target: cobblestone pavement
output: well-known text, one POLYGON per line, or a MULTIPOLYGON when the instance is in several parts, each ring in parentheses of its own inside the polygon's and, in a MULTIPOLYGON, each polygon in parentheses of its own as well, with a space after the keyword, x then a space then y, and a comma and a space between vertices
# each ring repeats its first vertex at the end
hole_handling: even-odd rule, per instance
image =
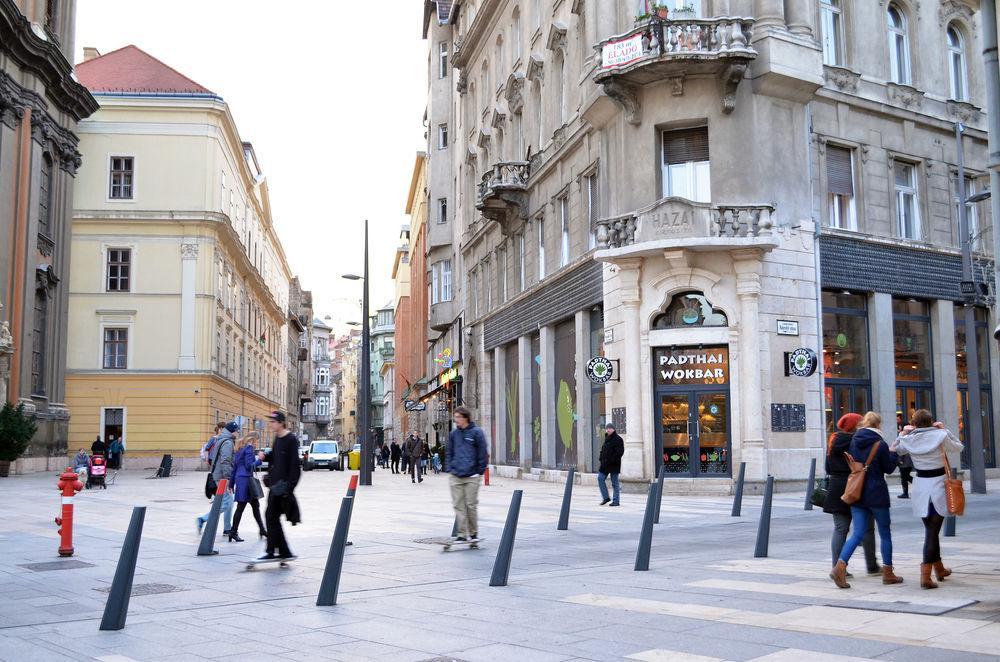
POLYGON ((262 551, 249 510, 241 527, 242 545, 218 539, 219 556, 198 557, 195 517, 208 509, 200 471, 152 481, 141 472, 122 472, 108 491, 84 491, 76 500, 76 553, 68 567, 30 565, 59 561, 55 517, 60 501, 52 473, 0 479, 0 501, 6 505, 0 543, 0 659, 12 661, 83 660, 366 660, 647 660, 709 661, 1000 660, 1000 483, 987 496, 971 495, 956 538, 943 539, 944 558, 956 573, 936 591, 920 591, 918 573, 922 528, 905 503, 894 499, 895 566, 906 583, 888 588, 864 573, 859 549, 852 590, 837 590, 827 578, 831 519, 819 511, 804 512, 802 495, 775 495, 769 559, 753 559, 760 497, 746 497, 742 518, 730 518, 730 498, 665 496, 648 572, 632 572, 644 503, 643 495, 624 495, 622 508, 599 507, 595 489, 576 486, 569 531, 556 532, 562 485, 496 478, 481 490, 481 533, 487 540, 484 549, 445 551, 416 541, 449 534, 452 521, 446 477, 430 475, 422 485, 378 470, 374 487, 359 489, 337 607, 314 606, 338 509, 350 474, 320 471, 305 474, 298 492, 305 522, 285 529, 299 560, 286 570, 273 565, 246 573, 242 561, 262 551), (148 507, 127 626, 117 633, 97 629, 133 505, 148 507), (508 587, 487 586, 503 522, 514 488, 525 491, 508 587))

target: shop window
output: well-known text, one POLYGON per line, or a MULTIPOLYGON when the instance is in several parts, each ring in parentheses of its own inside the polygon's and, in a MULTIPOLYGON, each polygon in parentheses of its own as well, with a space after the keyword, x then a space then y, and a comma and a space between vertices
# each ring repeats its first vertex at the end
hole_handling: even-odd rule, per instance
POLYGON ((716 308, 699 292, 681 292, 674 296, 664 312, 654 318, 651 328, 656 329, 684 328, 700 326, 707 327, 728 327, 728 319, 724 312, 716 308))
POLYGON ((893 299, 893 318, 896 392, 897 398, 897 428, 908 421, 916 409, 927 409, 934 413, 934 379, 932 361, 932 342, 929 304, 913 299, 893 299))
POLYGON ((865 295, 846 292, 822 292, 823 361, 825 391, 824 402, 827 433, 832 433, 835 429, 836 421, 846 413, 864 413, 870 409, 871 398, 868 325, 865 295))
MULTIPOLYGON (((990 362, 988 316, 987 309, 975 307, 975 342, 979 373, 980 403, 981 419, 980 426, 983 436, 984 464, 987 468, 996 468, 996 458, 990 362)), ((966 435, 969 407, 968 371, 966 348, 967 335, 966 331, 965 310, 961 305, 954 305, 956 365, 958 388, 956 393, 959 424, 958 435, 966 447, 962 452, 961 459, 963 468, 969 468, 969 445, 966 440, 966 435)))

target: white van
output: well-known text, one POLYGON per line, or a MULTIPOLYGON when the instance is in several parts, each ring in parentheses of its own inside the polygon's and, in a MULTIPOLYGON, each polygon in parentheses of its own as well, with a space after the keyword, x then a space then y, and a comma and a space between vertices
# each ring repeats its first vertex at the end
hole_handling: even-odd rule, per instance
POLYGON ((338 442, 334 440, 324 439, 316 440, 311 443, 302 468, 307 471, 316 468, 327 468, 332 471, 339 467, 339 456, 340 454, 338 442))

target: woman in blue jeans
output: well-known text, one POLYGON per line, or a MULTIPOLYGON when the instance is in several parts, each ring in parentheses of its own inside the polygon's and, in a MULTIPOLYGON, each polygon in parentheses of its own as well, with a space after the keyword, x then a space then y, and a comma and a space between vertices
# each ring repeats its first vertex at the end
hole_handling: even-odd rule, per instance
POLYGON ((890 519, 890 501, 885 475, 893 473, 897 466, 897 455, 890 451, 881 434, 881 418, 876 412, 868 412, 862 420, 852 439, 849 452, 855 461, 865 464, 875 449, 871 462, 867 469, 860 499, 851 505, 852 523, 852 535, 843 546, 839 559, 830 573, 830 577, 839 588, 851 588, 846 579, 847 565, 855 549, 862 543, 870 518, 874 518, 877 525, 881 547, 883 584, 897 584, 904 581, 893 573, 890 519))

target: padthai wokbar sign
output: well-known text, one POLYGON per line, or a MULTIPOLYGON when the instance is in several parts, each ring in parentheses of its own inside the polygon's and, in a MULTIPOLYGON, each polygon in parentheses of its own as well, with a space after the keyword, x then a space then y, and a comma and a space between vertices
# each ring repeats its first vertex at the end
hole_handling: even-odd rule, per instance
POLYGON ((657 384, 662 386, 683 385, 723 385, 729 382, 729 356, 728 347, 704 347, 656 348, 653 355, 657 384))
POLYGON ((643 53, 642 38, 642 34, 636 34, 625 39, 609 42, 602 46, 602 68, 612 68, 626 65, 642 57, 643 53))

